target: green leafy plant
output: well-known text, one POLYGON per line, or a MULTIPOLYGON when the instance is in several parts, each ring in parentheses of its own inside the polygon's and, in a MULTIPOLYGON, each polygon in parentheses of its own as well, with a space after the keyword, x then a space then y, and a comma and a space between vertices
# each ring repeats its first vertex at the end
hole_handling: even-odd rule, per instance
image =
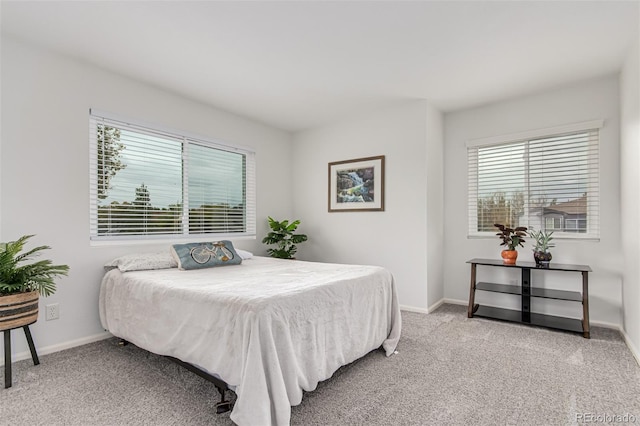
POLYGON ((56 292, 55 278, 61 275, 67 275, 69 269, 68 265, 53 265, 51 260, 42 260, 31 263, 25 263, 37 256, 43 251, 51 248, 48 246, 39 246, 23 252, 24 246, 33 235, 25 235, 15 241, 0 243, 0 296, 4 295, 34 291, 38 291, 43 296, 48 296, 56 292))
POLYGON ((535 252, 548 253, 550 248, 554 248, 555 244, 551 243, 553 231, 549 231, 549 232, 541 230, 537 231, 531 229, 528 233, 530 237, 534 239, 533 250, 535 252))
POLYGON ((268 216, 269 225, 272 230, 263 238, 262 243, 269 245, 277 245, 277 248, 269 248, 267 251, 271 257, 288 259, 292 259, 297 250, 296 245, 308 240, 307 235, 303 234, 294 234, 301 221, 297 220, 290 222, 288 220, 278 221, 268 216))
POLYGON ((519 246, 524 247, 523 243, 525 242, 524 237, 528 235, 526 234, 527 228, 525 227, 517 227, 514 229, 501 224, 494 224, 494 227, 498 227, 499 231, 496 235, 499 236, 502 241, 501 246, 507 246, 506 250, 515 250, 519 246))

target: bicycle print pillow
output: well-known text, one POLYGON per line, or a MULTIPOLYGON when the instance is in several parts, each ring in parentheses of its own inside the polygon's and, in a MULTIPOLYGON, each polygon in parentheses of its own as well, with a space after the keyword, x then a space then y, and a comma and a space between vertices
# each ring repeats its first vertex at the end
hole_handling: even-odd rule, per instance
POLYGON ((173 256, 178 263, 179 270, 188 270, 206 268, 229 265, 236 265, 241 263, 242 259, 235 250, 231 241, 223 240, 222 241, 197 243, 175 244, 171 246, 171 251, 173 256))

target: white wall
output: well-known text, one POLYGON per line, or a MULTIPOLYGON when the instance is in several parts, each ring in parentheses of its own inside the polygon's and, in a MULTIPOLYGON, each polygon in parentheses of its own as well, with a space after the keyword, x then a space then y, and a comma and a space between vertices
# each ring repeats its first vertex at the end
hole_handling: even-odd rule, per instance
MULTIPOLYGON (((90 247, 89 242, 89 169, 88 114, 90 107, 131 118, 230 142, 253 147, 257 154, 257 187, 258 239, 238 241, 237 246, 262 254, 266 252, 259 239, 267 232, 266 215, 289 216, 292 212, 290 176, 291 137, 288 133, 172 94, 150 86, 50 52, 38 49, 2 36, 2 74, 1 185, 1 235, 4 240, 12 240, 24 234, 37 234, 33 242, 53 246, 48 255, 54 262, 70 264, 69 277, 60 279, 57 294, 41 301, 40 320, 31 328, 38 348, 58 347, 102 333, 98 315, 98 292, 104 261, 128 252, 168 249, 168 245, 90 247), (60 303, 60 320, 45 321, 42 312, 44 304, 60 303)), ((14 353, 28 350, 22 333, 13 332, 14 353)))
POLYGON ((640 359, 640 229, 637 222, 640 217, 640 67, 640 42, 636 44, 630 51, 620 77, 621 129, 621 204, 622 246, 624 254, 624 262, 623 285, 624 327, 628 341, 637 358, 640 359))
MULTIPOLYGON (((442 143, 440 138, 441 116, 424 101, 411 101, 355 119, 294 135, 293 154, 293 189, 294 217, 302 221, 301 228, 311 239, 300 247, 299 258, 307 260, 341 263, 373 264, 387 267, 395 277, 400 303, 404 306, 426 311, 429 303, 427 270, 433 266, 427 252, 428 216, 428 203, 434 202, 433 215, 435 221, 439 220, 438 212, 443 204, 436 193, 441 177, 436 175, 440 168, 430 172, 427 166, 437 162, 442 143), (328 163, 385 154, 385 212, 328 212, 328 163), (434 195, 428 198, 429 180, 433 178, 434 195), (435 130, 427 130, 432 123, 435 130)), ((433 277, 438 277, 441 266, 438 259, 434 259, 433 277)), ((432 284, 442 286, 442 281, 432 284)))
MULTIPOLYGON (((498 238, 467 239, 467 161, 466 142, 472 139, 503 135, 597 119, 605 119, 600 135, 600 204, 601 236, 599 241, 557 240, 553 251, 553 262, 590 265, 594 272, 589 275, 590 311, 591 321, 620 325, 622 320, 621 289, 622 253, 620 243, 619 123, 618 80, 616 75, 560 88, 544 93, 445 115, 445 227, 446 231, 444 263, 445 275, 445 298, 461 301, 468 301, 470 268, 465 262, 473 257, 501 259, 498 238)), ((560 315, 581 316, 581 304, 535 300, 531 306, 535 311, 560 315)), ((543 281, 547 287, 580 290, 580 274, 572 276, 557 272, 539 276, 534 272, 533 280, 543 281)), ((479 303, 507 307, 517 307, 517 299, 501 295, 478 292, 479 303)), ((482 279, 489 280, 505 273, 499 268, 481 268, 482 279)), ((520 258, 532 261, 531 245, 528 240, 525 248, 520 248, 520 258)), ((507 283, 519 277, 507 274, 497 281, 507 283)))

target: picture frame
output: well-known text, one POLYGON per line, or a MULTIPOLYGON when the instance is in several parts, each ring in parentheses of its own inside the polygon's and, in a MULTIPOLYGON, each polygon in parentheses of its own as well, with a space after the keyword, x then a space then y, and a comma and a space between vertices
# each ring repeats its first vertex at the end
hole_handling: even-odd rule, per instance
POLYGON ((332 162, 328 163, 328 212, 377 211, 384 211, 385 155, 332 162))

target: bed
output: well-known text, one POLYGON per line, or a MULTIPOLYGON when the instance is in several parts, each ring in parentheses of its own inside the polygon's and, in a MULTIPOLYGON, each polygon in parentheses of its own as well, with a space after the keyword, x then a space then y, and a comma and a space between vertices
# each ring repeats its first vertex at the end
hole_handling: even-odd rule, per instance
POLYGON ((389 270, 374 266, 333 264, 286 260, 255 256, 237 265, 185 271, 174 268, 143 270, 112 269, 105 274, 101 284, 99 306, 102 326, 114 335, 153 353, 175 358, 223 379, 237 396, 230 418, 239 425, 286 425, 290 423, 291 407, 302 402, 303 391, 313 391, 320 381, 327 379, 339 368, 380 347, 390 356, 395 350, 401 334, 401 317, 393 278, 389 270))

